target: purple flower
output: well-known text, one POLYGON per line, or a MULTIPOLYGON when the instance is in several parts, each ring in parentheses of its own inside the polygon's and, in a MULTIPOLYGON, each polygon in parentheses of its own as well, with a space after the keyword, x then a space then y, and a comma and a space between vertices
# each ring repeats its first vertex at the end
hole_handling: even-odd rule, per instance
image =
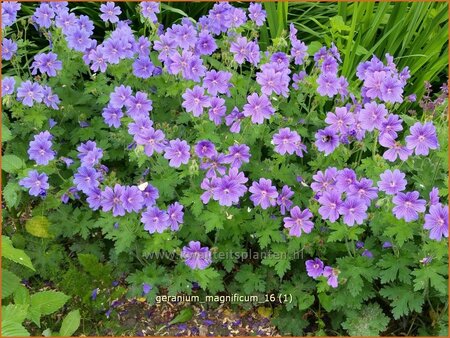
POLYGON ((241 171, 239 173, 237 168, 231 168, 228 175, 225 175, 221 178, 213 178, 212 182, 208 184, 208 182, 203 181, 201 187, 203 189, 208 191, 201 196, 204 205, 208 202, 210 197, 207 193, 211 190, 213 199, 218 201, 219 205, 226 206, 230 206, 234 203, 239 203, 239 198, 243 196, 247 190, 246 186, 244 185, 248 180, 241 171))
POLYGON ((24 178, 19 181, 19 185, 29 189, 29 194, 32 196, 39 196, 44 194, 49 187, 48 181, 48 177, 45 173, 39 174, 36 170, 32 170, 28 172, 28 176, 24 178))
POLYGON ((404 193, 400 192, 393 198, 393 202, 396 206, 393 208, 393 212, 397 219, 403 219, 407 222, 414 221, 418 219, 418 213, 424 212, 425 210, 426 201, 422 199, 419 199, 419 193, 416 191, 404 193))
POLYGON ((122 85, 120 86, 115 88, 113 92, 110 95, 110 106, 114 108, 122 108, 126 103, 132 96, 132 92, 131 87, 122 85))
POLYGON ((307 57, 308 55, 307 50, 308 48, 305 43, 295 38, 295 39, 291 41, 292 48, 291 49, 291 55, 294 59, 294 64, 298 65, 302 65, 307 57))
POLYGON ((188 246, 184 246, 181 253, 181 257, 185 260, 186 265, 193 269, 198 269, 202 270, 208 267, 212 262, 211 253, 208 247, 201 247, 201 243, 197 241, 190 241, 188 246))
POLYGON ((359 181, 356 181, 350 185, 347 191, 347 197, 360 199, 365 202, 367 206, 370 206, 372 200, 378 197, 377 188, 373 187, 373 182, 369 179, 363 178, 359 181))
POLYGON ((439 147, 438 140, 436 134, 436 130, 432 122, 426 122, 423 126, 420 122, 416 122, 410 129, 410 134, 406 138, 406 145, 408 149, 413 149, 416 155, 428 155, 430 149, 436 149, 439 147))
POLYGON ((429 238, 434 240, 441 241, 443 237, 448 238, 448 221, 449 217, 448 210, 448 206, 440 204, 430 205, 429 213, 425 215, 425 222, 423 228, 430 231, 429 238))
POLYGON ((384 101, 393 103, 397 102, 399 103, 403 102, 403 98, 402 96, 403 90, 403 86, 401 82, 397 79, 391 76, 385 78, 381 84, 380 89, 381 93, 381 97, 384 101))
POLYGON ((44 3, 42 3, 35 11, 33 17, 32 16, 33 21, 37 23, 40 27, 49 28, 51 25, 53 17, 54 19, 55 14, 53 10, 48 4, 44 3))
POLYGON ((320 214, 324 220, 328 219, 333 224, 339 217, 339 209, 342 203, 339 192, 334 191, 328 191, 324 192, 322 196, 318 200, 321 205, 319 209, 320 214))
POLYGON ((133 64, 133 73, 136 77, 146 79, 152 76, 155 67, 154 65, 148 56, 144 56, 135 60, 133 64))
POLYGON ((204 88, 199 86, 195 86, 192 90, 188 88, 182 96, 184 100, 182 105, 186 110, 188 112, 192 112, 195 117, 198 117, 203 114, 203 109, 206 107, 210 107, 211 105, 210 101, 206 95, 204 95, 204 88))
POLYGON ((336 270, 329 266, 326 266, 323 271, 323 276, 327 278, 327 284, 334 288, 337 288, 338 284, 338 274, 336 270))
POLYGON ((337 176, 336 179, 336 188, 341 192, 347 192, 350 186, 356 182, 356 174, 353 169, 346 168, 344 169, 339 171, 337 176))
MULTIPOLYGON (((201 201, 202 199, 203 204, 207 204, 212 197, 217 186, 220 181, 221 180, 214 177, 213 179, 205 178, 203 180, 200 186, 205 191, 200 197, 201 201)), ((218 200, 221 195, 220 195, 216 197, 218 200)))
POLYGON ((172 231, 176 231, 179 229, 179 225, 183 223, 183 218, 184 214, 183 209, 183 205, 182 205, 177 202, 174 203, 169 205, 167 211, 168 217, 168 221, 170 225, 172 231))
POLYGON ((262 5, 259 3, 250 3, 248 10, 249 10, 249 17, 257 26, 261 26, 264 24, 266 17, 266 11, 262 9, 262 5))
POLYGON ((297 150, 297 146, 301 141, 301 139, 297 132, 293 131, 293 132, 288 128, 279 129, 278 133, 274 134, 272 140, 275 145, 275 151, 283 156, 285 153, 292 154, 297 150))
POLYGON ((217 126, 221 124, 223 116, 225 116, 226 112, 225 101, 224 99, 216 97, 210 99, 209 119, 214 122, 217 126))
POLYGON ((210 178, 212 177, 216 177, 216 172, 220 175, 224 175, 226 171, 226 167, 223 165, 225 162, 225 155, 220 153, 218 153, 209 158, 204 162, 200 164, 200 169, 205 170, 209 169, 208 170, 206 174, 206 177, 210 178))
POLYGON ((243 163, 248 163, 251 155, 250 155, 249 151, 250 149, 247 145, 243 144, 237 144, 233 145, 228 148, 229 154, 225 156, 224 161, 224 163, 230 163, 231 167, 240 168, 243 163))
POLYGON ((366 249, 361 253, 361 257, 362 256, 370 258, 373 258, 373 256, 372 252, 366 249))
POLYGON ((97 210, 101 207, 102 203, 102 191, 98 188, 92 188, 86 192, 87 197, 88 196, 86 200, 89 204, 89 207, 93 210, 97 210))
POLYGON ((57 54, 52 52, 47 53, 42 53, 35 55, 34 60, 31 66, 32 71, 32 75, 36 75, 38 70, 43 74, 47 74, 50 77, 56 76, 58 70, 62 70, 62 62, 57 59, 57 54))
POLYGON ((77 173, 74 174, 74 179, 73 181, 79 191, 80 190, 87 194, 90 190, 99 186, 99 180, 98 182, 99 174, 95 169, 94 169, 90 167, 85 167, 83 166, 78 168, 77 173))
POLYGON ((282 220, 284 220, 284 227, 289 229, 289 236, 300 237, 303 231, 305 233, 310 233, 315 225, 310 220, 313 216, 309 209, 302 210, 297 206, 296 206, 290 210, 291 217, 286 217, 282 220))
POLYGON ((144 223, 144 229, 151 234, 156 232, 161 233, 169 227, 169 218, 168 214, 164 211, 156 207, 149 207, 146 211, 142 213, 141 221, 144 223))
POLYGON ((145 295, 149 293, 152 289, 152 286, 146 283, 143 283, 142 288, 143 295, 145 295))
POLYGON ((286 212, 286 210, 290 210, 293 203, 290 199, 294 194, 294 192, 286 185, 282 186, 282 190, 277 199, 277 205, 280 206, 280 212, 283 216, 286 212))
POLYGON ((2 18, 1 20, 2 24, 2 30, 6 27, 10 26, 16 21, 17 13, 20 9, 21 8, 21 4, 16 1, 10 1, 2 3, 2 12, 1 10, 2 18))
POLYGON ((384 104, 378 104, 375 102, 370 102, 365 104, 363 109, 360 110, 359 116, 362 128, 368 131, 372 131, 375 129, 381 129, 386 116, 388 112, 386 109, 384 104))
POLYGON ((136 134, 134 138, 137 144, 144 145, 144 151, 147 156, 152 156, 154 152, 161 153, 164 151, 166 142, 164 133, 160 130, 156 130, 150 126, 148 129, 144 129, 136 134))
POLYGON ((121 119, 123 115, 122 109, 118 108, 115 108, 111 106, 108 106, 103 109, 102 117, 103 115, 104 121, 109 127, 112 127, 119 128, 121 124, 121 119))
POLYGON ((124 187, 124 190, 121 196, 122 202, 122 204, 124 208, 127 212, 138 212, 143 208, 144 204, 144 199, 142 195, 142 193, 137 186, 126 186, 128 187, 124 187))
POLYGON ((439 198, 439 192, 438 188, 434 187, 433 187, 429 194, 429 200, 430 198, 429 205, 431 206, 436 205, 440 203, 439 198))
POLYGON ((335 129, 331 127, 327 127, 327 128, 319 130, 315 135, 316 140, 315 143, 316 147, 317 145, 318 150, 325 153, 325 155, 328 155, 334 151, 339 145, 339 138, 337 134, 335 129))
POLYGON ((234 55, 234 59, 238 64, 242 64, 248 56, 249 50, 249 44, 246 38, 241 36, 231 43, 230 50, 234 55))
POLYGON ((383 157, 387 160, 393 162, 399 157, 401 161, 406 161, 410 155, 412 155, 413 151, 400 143, 400 142, 395 140, 391 135, 386 134, 382 137, 380 137, 379 142, 383 147, 390 148, 384 152, 383 157))
POLYGON ((147 94, 143 92, 138 91, 135 96, 130 96, 128 100, 124 103, 128 109, 127 108, 127 113, 131 118, 135 119, 141 116, 146 116, 153 108, 151 100, 147 98, 147 94))
POLYGON ((2 43, 2 59, 5 60, 11 60, 11 59, 15 54, 17 51, 17 45, 13 40, 5 38, 3 38, 2 43))
POLYGON ((383 191, 389 195, 394 195, 401 191, 403 191, 406 187, 407 182, 405 179, 405 174, 396 168, 394 171, 388 170, 381 174, 380 177, 381 181, 378 181, 377 183, 379 190, 383 191))
POLYGON ((388 241, 387 241, 383 243, 382 248, 390 248, 392 247, 392 243, 388 241))
POLYGON ((86 143, 82 143, 77 149, 79 153, 78 156, 83 166, 93 167, 94 165, 98 164, 100 160, 103 156, 103 151, 100 147, 99 149, 96 145, 96 142, 92 141, 87 141, 86 143))
POLYGON ((343 217, 343 222, 349 226, 353 226, 356 221, 356 224, 362 224, 367 217, 366 211, 367 207, 366 203, 362 200, 357 198, 347 198, 339 207, 339 212, 343 217))
POLYGON ((227 126, 231 126, 230 128, 230 132, 235 133, 239 133, 240 131, 240 124, 241 122, 244 118, 245 117, 243 113, 239 112, 239 111, 235 106, 234 108, 230 114, 225 117, 226 124, 227 126))
POLYGON ((141 2, 140 4, 141 12, 142 16, 150 20, 151 22, 156 23, 157 21, 156 13, 160 13, 160 3, 158 2, 141 2))
POLYGON ((2 86, 2 97, 6 95, 10 95, 14 93, 15 85, 15 79, 12 77, 3 77, 2 82, 1 80, 2 86))
MULTIPOLYGON (((93 41, 90 37, 91 34, 87 31, 78 29, 73 29, 71 30, 70 30, 66 38, 68 43, 68 47, 75 50, 76 51, 81 52, 85 52, 91 46, 93 41)), ((108 53, 107 48, 102 51, 107 55, 108 53)))
POLYGON ((319 258, 315 258, 314 260, 307 260, 305 263, 308 276, 309 276, 315 279, 322 275, 323 273, 324 264, 323 263, 319 258))
POLYGON ((29 143, 28 155, 31 160, 35 160, 38 165, 47 165, 50 161, 54 159, 56 153, 51 149, 52 145, 51 138, 52 140, 52 135, 48 131, 44 131, 34 136, 34 140, 29 143))
POLYGON ((215 155, 217 154, 216 148, 212 142, 207 140, 201 140, 196 144, 195 148, 195 152, 199 158, 210 158, 215 155))
POLYGON ((29 106, 29 107, 33 106, 34 102, 38 102, 38 103, 42 102, 44 96, 42 87, 37 83, 32 83, 32 82, 28 80, 23 82, 22 82, 17 91, 17 99, 25 105, 29 106))
POLYGON ((121 216, 125 216, 125 209, 123 205, 122 195, 124 194, 124 187, 116 183, 113 190, 111 187, 106 187, 101 196, 102 202, 102 210, 106 212, 107 211, 112 210, 114 217, 121 216))
POLYGON ((263 123, 264 119, 270 119, 270 116, 274 114, 275 111, 270 101, 267 96, 263 94, 260 97, 257 93, 253 93, 246 98, 248 103, 244 105, 242 114, 243 113, 245 117, 251 116, 252 123, 261 124, 263 123))
POLYGON ((159 197, 159 193, 158 189, 147 183, 147 186, 142 190, 141 188, 143 199, 144 197, 144 204, 146 207, 150 207, 154 205, 155 205, 156 201, 159 197))
POLYGON ((338 93, 337 87, 338 80, 335 74, 333 73, 323 73, 318 77, 317 82, 319 86, 318 85, 317 91, 321 96, 325 96, 332 97, 338 93))
POLYGON ((109 21, 112 23, 116 23, 119 21, 118 14, 119 16, 122 12, 120 8, 121 7, 115 6, 115 2, 107 2, 106 4, 102 4, 100 7, 100 12, 104 13, 100 15, 101 19, 106 22, 109 21))
POLYGON ((44 86, 42 90, 43 96, 44 96, 43 99, 44 104, 48 107, 57 110, 59 110, 58 104, 60 103, 60 100, 58 96, 52 92, 51 88, 47 86, 44 86))
POLYGON ((311 184, 311 188, 312 188, 314 192, 319 192, 330 191, 334 190, 338 173, 337 169, 333 167, 332 167, 325 169, 325 172, 319 171, 314 175, 313 176, 314 181, 316 181, 311 184))
POLYGON ((272 181, 269 179, 260 178, 259 182, 253 182, 249 190, 252 194, 250 200, 253 202, 254 206, 260 205, 262 209, 266 209, 270 206, 275 206, 278 195, 276 187, 272 186, 272 181))
POLYGON ((168 164, 172 167, 178 168, 182 164, 187 164, 189 160, 190 156, 190 147, 185 140, 181 141, 178 137, 176 140, 171 140, 168 145, 165 149, 164 157, 170 160, 168 164))
POLYGON ((349 112, 346 107, 337 107, 335 111, 335 113, 329 112, 326 117, 325 122, 328 124, 337 131, 341 133, 345 133, 350 125, 353 125, 355 121, 352 113, 349 112))
MULTIPOLYGON (((204 55, 211 55, 217 49, 217 45, 213 37, 210 33, 206 31, 202 31, 201 33, 200 31, 198 38, 196 42, 196 50, 199 54, 204 55)), ((212 94, 210 95, 214 95, 216 94, 212 94)))

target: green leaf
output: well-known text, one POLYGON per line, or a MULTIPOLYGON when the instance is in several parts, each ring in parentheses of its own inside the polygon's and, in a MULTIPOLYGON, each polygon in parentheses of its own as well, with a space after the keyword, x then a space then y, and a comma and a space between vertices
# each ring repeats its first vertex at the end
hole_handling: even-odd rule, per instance
POLYGON ((393 255, 389 253, 390 254, 386 254, 378 261, 377 266, 381 268, 380 273, 380 280, 382 284, 394 281, 397 279, 405 283, 409 283, 411 279, 410 274, 411 270, 407 267, 411 262, 410 257, 401 256, 399 257, 393 255))
POLYGON ((23 160, 17 156, 12 154, 7 154, 2 157, 2 170, 8 173, 15 173, 19 171, 21 169, 25 167, 25 164, 23 160))
POLYGON ((424 302, 424 295, 420 293, 416 292, 409 286, 405 284, 401 286, 393 286, 385 287, 380 290, 380 294, 385 297, 391 300, 392 312, 394 319, 399 319, 401 316, 410 314, 411 312, 415 311, 419 313, 422 311, 422 306, 424 302))
POLYGON ((18 183, 10 180, 6 185, 3 190, 3 195, 6 205, 9 209, 13 208, 18 205, 21 189, 18 183))
POLYGON ((2 306, 2 318, 7 321, 10 321, 18 323, 22 323, 25 319, 26 318, 29 305, 25 304, 10 304, 6 306, 2 306))
POLYGON ((330 22, 331 26, 332 29, 339 32, 344 31, 349 31, 350 29, 351 28, 347 25, 345 23, 342 17, 343 16, 337 16, 330 18, 330 22))
POLYGON ((17 336, 20 337, 26 336, 30 336, 30 333, 19 323, 14 322, 7 320, 2 320, 2 336, 5 337, 17 336))
POLYGON ((394 239, 398 246, 402 247, 405 242, 413 237, 414 233, 414 229, 412 224, 405 221, 396 219, 393 215, 388 216, 389 221, 386 225, 385 224, 386 228, 384 232, 384 235, 394 239))
POLYGON ((17 290, 20 285, 20 278, 13 273, 7 270, 2 268, 2 299, 6 298, 12 294, 17 290))
POLYGON ((11 132, 6 126, 2 124, 1 140, 2 144, 4 142, 10 141, 13 138, 11 132))
POLYGON ((267 265, 274 268, 277 274, 281 279, 289 269, 291 266, 289 259, 283 257, 282 253, 271 254, 268 256, 270 257, 264 258, 261 262, 262 264, 267 265), (281 254, 280 256, 277 254, 281 254))
POLYGON ((239 283, 240 287, 246 294, 250 294, 254 292, 264 292, 265 290, 266 283, 264 279, 266 277, 259 275, 255 272, 253 272, 253 268, 250 264, 245 264, 240 267, 238 272, 236 273, 235 278, 239 283))
POLYGON ((190 307, 189 307, 180 311, 180 312, 173 320, 169 322, 169 325, 177 324, 178 323, 183 323, 188 321, 192 319, 194 312, 192 308, 190 307))
POLYGON ((50 223, 47 217, 43 216, 36 216, 26 221, 25 227, 27 231, 27 232, 34 236, 42 238, 48 238, 52 237, 50 233, 49 232, 49 227, 50 223))
POLYGON ((25 266, 35 271, 35 270, 28 255, 22 250, 14 248, 12 245, 11 239, 3 235, 2 236, 2 257, 4 257, 14 262, 25 266))
POLYGON ((218 207, 209 206, 208 209, 203 211, 199 218, 204 224, 205 229, 206 233, 208 233, 214 230, 218 230, 223 229, 223 225, 225 217, 225 215, 224 214, 220 212, 220 207, 216 206, 218 207))
POLYGON ((209 290, 213 294, 219 291, 223 291, 223 282, 221 276, 219 272, 210 267, 206 269, 202 270, 193 270, 195 281, 197 281, 201 288, 205 290, 209 290))
POLYGON ((415 276, 414 283, 414 291, 417 291, 425 289, 430 285, 442 294, 446 296, 448 292, 448 288, 447 279, 448 279, 447 268, 445 265, 438 266, 432 265, 426 265, 418 269, 414 270, 411 274, 415 276))
POLYGON ((379 305, 375 303, 371 303, 364 307, 359 311, 352 311, 348 317, 347 317, 346 321, 342 323, 342 327, 347 330, 350 336, 379 336, 381 332, 385 331, 389 323, 389 319, 383 312, 379 305))
POLYGON ((29 304, 30 302, 30 295, 28 290, 25 286, 21 285, 16 289, 16 290, 14 293, 14 303, 17 304, 29 304))
POLYGON ((41 315, 48 315, 53 313, 60 309, 67 301, 70 297, 61 292, 55 291, 42 291, 31 295, 30 302, 32 308, 38 309, 41 315))
POLYGON ((79 310, 74 310, 70 312, 69 312, 65 318, 64 319, 61 326, 60 333, 61 336, 72 336, 78 328, 79 327, 81 318, 79 310))

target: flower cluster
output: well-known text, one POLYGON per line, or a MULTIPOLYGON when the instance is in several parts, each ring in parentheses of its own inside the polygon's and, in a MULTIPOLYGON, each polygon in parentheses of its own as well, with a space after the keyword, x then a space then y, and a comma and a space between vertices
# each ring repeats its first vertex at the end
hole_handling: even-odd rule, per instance
MULTIPOLYGON (((397 160, 404 162, 413 156, 425 156, 439 147, 436 129, 432 121, 417 122, 404 131, 403 119, 394 112, 403 99, 406 83, 410 76, 408 68, 398 71, 392 57, 386 54, 386 65, 376 57, 359 65, 356 75, 363 84, 359 93, 350 92, 348 80, 338 73, 342 58, 335 44, 320 48, 309 61, 308 48, 297 36, 297 30, 291 23, 285 49, 262 52, 256 36, 241 34, 246 27, 256 28, 264 24, 267 16, 260 3, 251 3, 247 11, 225 2, 215 4, 207 15, 194 22, 186 18, 168 27, 158 24, 159 3, 145 2, 138 4, 142 19, 152 23, 152 36, 137 35, 128 20, 121 20, 122 8, 111 1, 100 5, 100 17, 112 29, 101 42, 95 38, 93 21, 86 16, 73 13, 66 2, 39 3, 31 19, 36 28, 47 33, 57 30, 64 40, 65 47, 80 58, 93 78, 114 72, 115 64, 129 65, 130 76, 143 82, 155 79, 175 79, 180 86, 180 107, 193 122, 210 120, 216 128, 228 127, 234 138, 225 147, 208 139, 180 136, 154 119, 157 95, 145 85, 139 88, 125 81, 112 81, 100 108, 104 124, 112 131, 122 131, 133 142, 127 147, 148 160, 161 159, 184 175, 186 166, 199 168, 202 193, 195 203, 212 204, 239 209, 248 204, 259 211, 283 215, 284 232, 295 238, 314 231, 313 217, 316 209, 324 224, 341 221, 351 227, 364 224, 371 216, 372 202, 380 197, 380 192, 392 198, 392 214, 408 222, 417 221, 427 209, 427 202, 408 186, 405 174, 398 169, 384 171, 376 183, 367 177, 358 177, 354 169, 330 167, 317 171, 313 176, 310 188, 314 194, 308 209, 296 200, 297 187, 277 183, 276 175, 270 179, 248 171, 252 157, 262 159, 272 155, 271 151, 255 149, 244 137, 246 128, 260 128, 277 123, 276 131, 271 133, 273 149, 280 161, 302 161, 315 150, 328 156, 341 147, 361 146, 366 138, 383 146, 383 158, 395 165, 397 160), (302 131, 285 116, 280 100, 291 105, 292 93, 299 93, 308 83, 322 100, 334 99, 336 103, 314 129, 312 137, 302 131), (234 96, 238 80, 235 69, 248 69, 252 81, 238 100, 234 96), (207 61, 220 50, 223 57, 233 67, 218 69, 207 61)), ((125 182, 109 172, 106 153, 90 136, 77 141, 77 155, 58 154, 52 149, 54 140, 49 131, 42 131, 29 143, 28 156, 39 166, 45 166, 56 160, 64 162, 69 170, 74 170, 71 186, 60 198, 65 203, 84 195, 90 208, 121 217, 131 213, 137 214, 145 230, 151 234, 179 230, 184 218, 184 206, 174 199, 163 205, 159 200, 159 190, 147 182, 125 182)), ((16 91, 16 79, 10 76, 2 77, 2 96, 15 94, 19 104, 28 107, 42 104, 54 110, 60 109, 61 100, 48 84, 67 67, 51 47, 49 52, 34 55, 29 69, 33 79, 21 81, 16 91)), ((448 206, 438 202, 437 191, 433 190, 424 219, 424 228, 430 231, 430 238, 436 241, 448 236, 448 206)), ((204 269, 212 263, 210 250, 195 240, 181 250, 187 265, 193 269, 204 269)), ((19 183, 33 196, 44 197, 49 188, 48 175, 32 169, 19 183)), ((337 272, 317 258, 306 262, 307 274, 314 278, 325 276, 332 287, 337 287, 337 272)), ((21 4, 9 2, 2 6, 2 28, 13 24, 21 4)), ((5 37, 2 42, 2 59, 12 63, 18 51, 17 42, 5 37)), ((88 121, 80 121, 81 128, 89 125, 88 121)), ((57 123, 50 118, 50 128, 57 123)))
POLYGON ((316 279, 321 276, 327 278, 327 284, 334 288, 338 288, 338 279, 339 271, 329 266, 325 266, 323 262, 318 258, 313 259, 315 260, 308 260, 305 262, 307 274, 309 277, 316 279))

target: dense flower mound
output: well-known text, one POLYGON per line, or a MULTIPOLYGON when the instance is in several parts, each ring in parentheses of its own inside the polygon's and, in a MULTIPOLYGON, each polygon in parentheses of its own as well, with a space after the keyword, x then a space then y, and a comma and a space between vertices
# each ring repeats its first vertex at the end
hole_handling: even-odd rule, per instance
MULTIPOLYGON (((397 256, 416 240, 424 248, 406 265, 419 267, 419 259, 429 255, 443 259, 433 252, 448 235, 448 206, 441 198, 447 195, 437 183, 442 177, 439 163, 432 167, 434 177, 419 177, 430 169, 430 163, 446 153, 441 123, 424 114, 419 121, 408 115, 403 106, 414 101, 408 90, 409 68, 397 69, 393 55, 369 56, 349 75, 342 72, 343 57, 335 43, 319 48, 305 44, 295 26, 291 24, 283 40, 263 49, 258 40, 259 27, 265 25, 266 14, 261 4, 251 3, 246 10, 224 2, 215 4, 208 14, 195 21, 185 18, 167 28, 159 24, 160 4, 155 2, 136 3, 145 30, 140 30, 127 20, 122 7, 112 2, 100 4, 99 16, 109 30, 103 37, 96 31, 93 19, 70 10, 67 2, 40 3, 30 19, 38 33, 49 40, 49 48, 32 56, 27 71, 14 73, 14 68, 2 77, 2 104, 14 119, 34 123, 25 116, 36 110, 45 117, 21 135, 27 142, 27 168, 14 173, 19 185, 30 194, 32 205, 56 195, 62 205, 88 210, 103 233, 120 247, 116 255, 133 249, 134 242, 148 243, 143 252, 172 251, 181 254, 173 263, 180 269, 179 260, 192 270, 214 271, 206 275, 194 275, 202 287, 222 276, 221 265, 229 274, 238 262, 217 260, 213 253, 259 245, 259 250, 285 251, 302 250, 302 263, 286 260, 262 260, 282 279, 291 268, 299 271, 291 281, 295 284, 302 274, 318 281, 319 292, 343 290, 334 303, 329 299, 324 307, 328 311, 346 308, 339 297, 357 297, 377 276, 368 272, 371 259, 378 258, 388 250, 397 256), (349 267, 352 259, 362 264, 356 278, 349 267)), ((17 19, 20 3, 8 2, 2 6, 2 59, 13 65, 20 56, 24 43, 7 34, 17 19)), ((158 281, 150 279, 152 286, 145 281, 144 295, 154 297, 158 291, 158 281)), ((224 286, 220 283, 205 289, 220 291, 224 286)), ((374 291, 367 291, 361 299, 374 298, 374 291)), ((297 301, 301 310, 305 301, 299 293, 297 301)), ((397 297, 386 288, 384 298, 397 297)), ((260 288, 246 290, 265 291, 264 277, 260 288)), ((383 262, 375 267, 385 274, 383 262)), ((395 275, 382 278, 386 281, 395 281, 395 275)))

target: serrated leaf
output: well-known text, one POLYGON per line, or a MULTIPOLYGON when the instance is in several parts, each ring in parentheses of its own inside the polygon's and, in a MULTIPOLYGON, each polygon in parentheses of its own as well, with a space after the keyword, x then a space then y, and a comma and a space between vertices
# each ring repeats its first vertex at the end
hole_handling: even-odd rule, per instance
POLYGON ((9 209, 13 208, 18 205, 21 189, 18 183, 14 181, 9 181, 4 188, 2 192, 6 205, 9 209))
POLYGON ((17 336, 17 337, 30 336, 30 333, 19 323, 14 322, 7 320, 2 320, 2 337, 6 337, 17 336))
POLYGON ((19 288, 20 284, 20 278, 13 273, 8 270, 2 268, 2 288, 1 292, 2 292, 1 298, 3 299, 11 295, 12 294, 19 288))
POLYGON ((363 307, 360 311, 356 312, 351 312, 346 321, 342 323, 342 327, 347 330, 350 336, 378 336, 381 332, 385 331, 389 323, 389 319, 383 312, 379 305, 375 303, 371 303, 363 307))
POLYGON ((2 131, 1 135, 2 143, 9 141, 12 139, 12 135, 10 130, 6 126, 2 124, 2 131))
POLYGON ((238 281, 240 286, 245 294, 251 294, 255 292, 261 292, 265 291, 266 284, 263 276, 259 275, 253 271, 253 266, 246 264, 240 267, 238 272, 236 273, 235 278, 238 281))
POLYGON ((25 266, 35 271, 35 270, 28 255, 22 250, 14 248, 12 245, 11 239, 3 235, 2 236, 2 257, 4 257, 12 261, 25 266))
POLYGON ((392 312, 394 319, 399 319, 402 315, 407 315, 414 311, 420 313, 424 302, 424 298, 423 294, 413 291, 412 287, 405 285, 400 286, 393 286, 385 287, 380 290, 380 294, 385 297, 391 300, 392 312))
POLYGON ((65 318, 64 319, 61 325, 60 334, 62 336, 72 336, 78 328, 79 327, 81 318, 79 310, 74 310, 70 312, 69 312, 65 318))
POLYGON ((60 309, 67 301, 70 297, 61 292, 55 291, 42 291, 31 295, 30 300, 31 308, 38 309, 41 315, 48 315, 53 313, 60 309))
POLYGON ((8 320, 13 321, 17 323, 22 323, 25 319, 26 318, 29 305, 27 304, 9 304, 6 306, 2 306, 2 318, 5 320, 10 321, 8 320))
POLYGON ((20 169, 24 168, 25 164, 23 160, 17 156, 12 154, 7 154, 2 156, 2 170, 8 173, 15 173, 19 171, 20 169))
POLYGON ((386 254, 378 261, 377 266, 381 268, 380 273, 380 280, 382 284, 394 281, 397 279, 405 283, 409 283, 411 279, 410 274, 411 270, 408 268, 408 264, 411 262, 409 258, 401 256, 397 257, 392 254, 386 254))

